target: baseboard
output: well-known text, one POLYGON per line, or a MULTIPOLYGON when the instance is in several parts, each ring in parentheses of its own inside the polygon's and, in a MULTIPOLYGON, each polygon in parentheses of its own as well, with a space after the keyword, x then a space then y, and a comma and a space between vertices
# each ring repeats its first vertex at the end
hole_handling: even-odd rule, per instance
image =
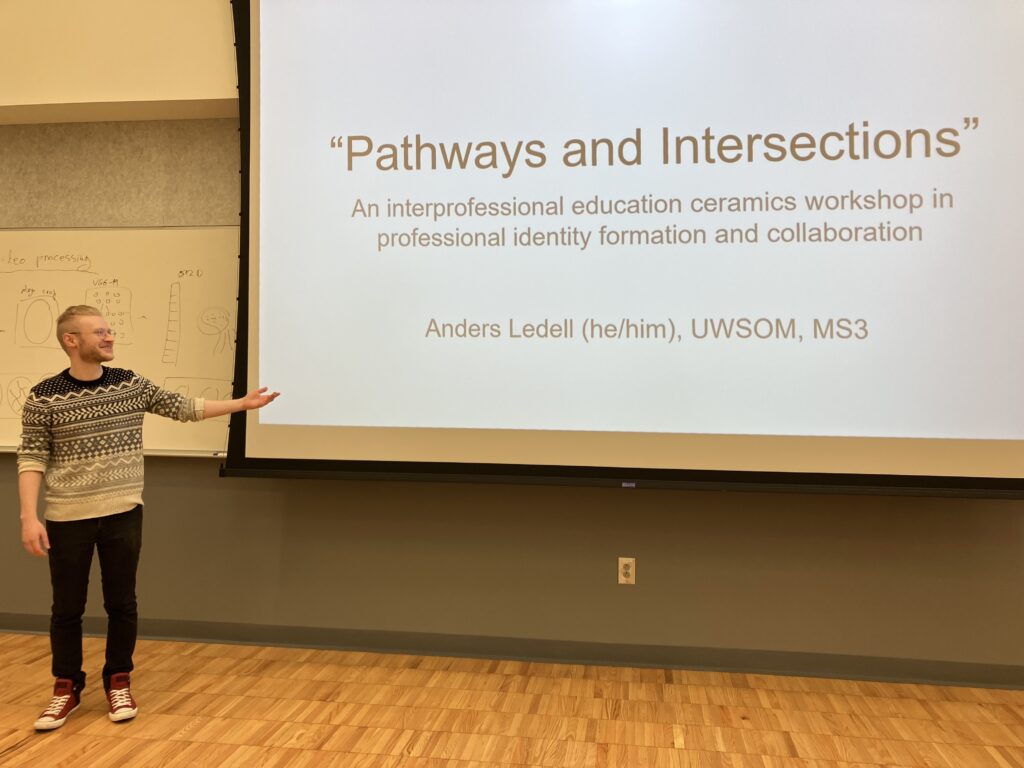
MULTIPOLYGON (((799 652, 695 647, 612 644, 595 642, 366 630, 245 624, 162 619, 140 619, 140 636, 151 639, 252 644, 484 658, 510 659, 562 663, 653 667, 883 681, 1024 689, 1024 666, 799 652)), ((49 617, 44 615, 0 613, 0 631, 48 632, 49 617)), ((85 617, 83 630, 90 635, 105 635, 105 618, 85 617)))

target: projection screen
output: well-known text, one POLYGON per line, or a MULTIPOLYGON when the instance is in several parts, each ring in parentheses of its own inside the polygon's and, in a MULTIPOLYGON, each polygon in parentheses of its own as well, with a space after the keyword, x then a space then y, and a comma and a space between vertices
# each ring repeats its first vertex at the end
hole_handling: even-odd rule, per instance
POLYGON ((1021 490, 1024 473, 1024 217, 1019 212, 1024 153, 1024 1, 913 0, 824 3, 817 0, 305 0, 236 2, 244 155, 243 286, 237 391, 263 384, 284 393, 272 406, 234 420, 227 469, 359 469, 604 478, 744 478, 883 483, 1021 490))

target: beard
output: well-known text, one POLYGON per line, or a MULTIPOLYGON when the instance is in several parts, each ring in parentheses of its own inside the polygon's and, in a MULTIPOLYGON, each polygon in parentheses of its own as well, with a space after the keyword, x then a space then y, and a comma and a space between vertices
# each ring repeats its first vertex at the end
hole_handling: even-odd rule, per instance
POLYGON ((106 349, 98 345, 80 351, 79 356, 82 361, 86 363, 90 363, 101 364, 109 361, 113 359, 113 348, 106 349))

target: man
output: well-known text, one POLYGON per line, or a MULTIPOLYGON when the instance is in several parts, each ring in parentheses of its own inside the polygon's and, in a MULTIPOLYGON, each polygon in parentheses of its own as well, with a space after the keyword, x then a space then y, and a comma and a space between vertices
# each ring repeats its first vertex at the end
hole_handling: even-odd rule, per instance
POLYGON ((105 663, 102 675, 112 722, 134 718, 138 708, 129 688, 137 632, 136 573, 141 545, 143 472, 142 441, 143 415, 148 412, 182 421, 196 421, 265 406, 280 394, 261 388, 235 400, 216 401, 185 397, 162 389, 131 371, 103 366, 113 359, 115 335, 97 308, 72 305, 57 320, 57 337, 71 363, 65 371, 34 386, 24 405, 22 441, 18 451, 19 488, 23 545, 30 554, 48 556, 53 596, 50 630, 54 697, 35 724, 36 730, 58 729, 79 705, 86 678, 82 666, 82 623, 93 549, 98 552, 108 624, 105 663), (45 525, 38 519, 38 497, 45 480, 45 525))

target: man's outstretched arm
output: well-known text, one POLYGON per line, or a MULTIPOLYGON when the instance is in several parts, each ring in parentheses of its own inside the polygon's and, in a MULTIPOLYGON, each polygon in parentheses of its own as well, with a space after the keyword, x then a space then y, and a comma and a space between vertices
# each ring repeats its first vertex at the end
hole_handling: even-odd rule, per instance
POLYGON ((240 398, 229 400, 206 400, 203 415, 204 419, 214 418, 226 414, 262 408, 277 398, 281 394, 277 392, 268 392, 268 387, 262 387, 247 394, 240 398))

